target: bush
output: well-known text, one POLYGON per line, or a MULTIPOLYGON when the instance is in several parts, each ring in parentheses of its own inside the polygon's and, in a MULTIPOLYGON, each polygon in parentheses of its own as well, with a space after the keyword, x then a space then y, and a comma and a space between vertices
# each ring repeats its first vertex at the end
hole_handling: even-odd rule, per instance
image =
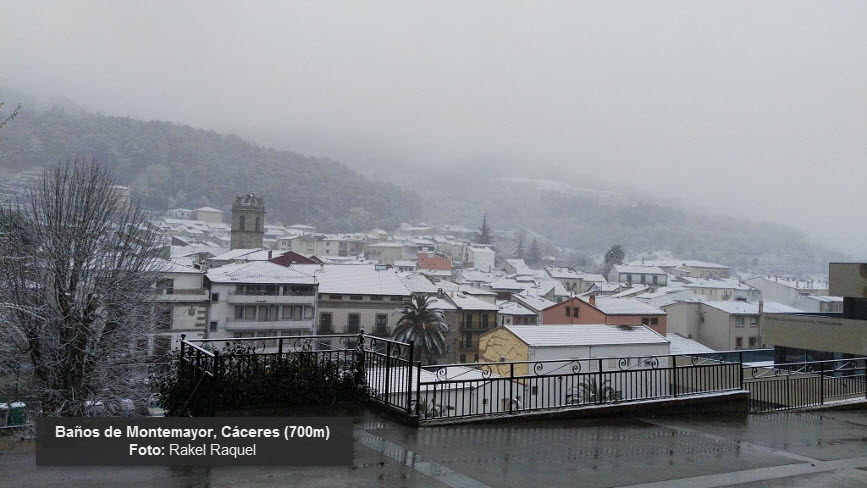
POLYGON ((174 352, 167 370, 151 377, 159 403, 168 417, 180 415, 189 402, 188 411, 197 412, 207 411, 210 389, 214 388, 214 411, 220 411, 259 408, 301 409, 329 407, 346 404, 357 404, 366 401, 369 393, 364 385, 363 358, 360 353, 338 359, 311 351, 264 355, 257 355, 242 346, 235 346, 218 355, 214 378, 204 377, 196 368, 181 362, 179 352, 174 352))

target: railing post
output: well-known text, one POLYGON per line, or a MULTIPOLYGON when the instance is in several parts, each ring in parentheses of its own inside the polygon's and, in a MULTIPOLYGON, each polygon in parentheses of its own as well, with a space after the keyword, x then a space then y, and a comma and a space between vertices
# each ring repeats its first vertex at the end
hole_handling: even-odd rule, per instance
POLYGON ((416 398, 415 417, 419 417, 420 402, 421 400, 420 396, 421 384, 421 361, 418 361, 417 366, 417 381, 416 398))
POLYGON ((209 399, 209 417, 215 417, 215 402, 219 380, 219 373, 220 369, 219 365, 220 355, 219 350, 215 350, 213 358, 211 384, 209 399))
POLYGON ((385 378, 384 395, 383 399, 386 406, 390 405, 389 395, 390 385, 390 362, 391 342, 386 340, 385 374, 385 378))
POLYGON ((678 395, 679 384, 678 383, 677 356, 673 356, 672 361, 673 391, 673 396, 676 398, 678 395))
POLYGON ((743 361, 743 355, 742 351, 738 351, 739 359, 739 368, 740 374, 739 372, 740 380, 740 389, 743 390, 744 388, 744 382, 743 361))
POLYGON ((183 362, 185 351, 185 340, 186 334, 181 333, 181 338, 180 351, 180 355, 182 362, 183 362))
POLYGON ((509 408, 509 412, 512 412, 512 408, 514 396, 514 362, 510 362, 510 389, 509 404, 508 402, 509 408))
MULTIPOLYGON (((824 363, 820 361, 820 404, 824 405, 825 398, 824 385, 824 363)), ((833 368, 833 362, 832 364, 832 370, 833 368)))
POLYGON ((603 360, 598 358, 598 373, 599 379, 598 377, 597 391, 593 393, 596 397, 596 404, 602 404, 602 396, 601 394, 603 386, 603 374, 602 370, 603 366, 603 360))
POLYGON ((410 339, 409 344, 409 354, 407 370, 408 370, 407 379, 407 400, 406 409, 407 415, 412 416, 411 408, 412 388, 412 368, 414 357, 414 341, 410 339))
POLYGON ((278 360, 282 360, 283 348, 283 339, 282 337, 278 339, 278 360))

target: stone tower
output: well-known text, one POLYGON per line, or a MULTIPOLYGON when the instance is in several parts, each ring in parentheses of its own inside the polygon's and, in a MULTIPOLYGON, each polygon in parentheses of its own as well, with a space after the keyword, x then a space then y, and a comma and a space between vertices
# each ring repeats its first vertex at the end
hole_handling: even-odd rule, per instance
POLYGON ((263 245, 265 218, 264 196, 256 196, 252 191, 244 195, 236 194, 232 207, 231 236, 231 249, 262 249, 263 245))

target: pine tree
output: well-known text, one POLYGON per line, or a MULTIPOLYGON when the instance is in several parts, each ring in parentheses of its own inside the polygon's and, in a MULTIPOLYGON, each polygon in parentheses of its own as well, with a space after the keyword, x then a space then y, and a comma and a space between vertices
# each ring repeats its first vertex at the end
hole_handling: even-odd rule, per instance
POLYGON ((542 259, 542 255, 538 243, 537 239, 534 239, 531 244, 530 248, 527 252, 527 260, 529 264, 535 264, 539 263, 542 259))
POLYGON ((480 244, 488 244, 488 245, 493 243, 492 231, 487 222, 487 214, 484 214, 482 224, 478 232, 477 231, 476 242, 480 244))

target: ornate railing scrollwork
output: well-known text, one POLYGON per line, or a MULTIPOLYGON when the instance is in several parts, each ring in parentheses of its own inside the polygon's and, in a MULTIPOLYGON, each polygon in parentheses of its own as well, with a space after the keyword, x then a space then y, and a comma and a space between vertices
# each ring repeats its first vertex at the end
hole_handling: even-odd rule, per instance
POLYGON ((293 350, 297 352, 307 352, 312 351, 313 347, 312 346, 312 339, 304 338, 297 338, 293 343, 293 350))
POLYGON ((575 363, 572 367, 571 369, 574 375, 580 373, 582 368, 581 365, 580 361, 575 361, 575 363))
POLYGON ((534 364, 533 369, 534 373, 537 375, 541 375, 544 368, 543 364, 540 362, 538 362, 534 364))
POLYGON ((490 366, 486 364, 482 365, 478 368, 481 373, 483 378, 487 379, 488 378, 492 375, 492 370, 490 366))
POLYGON ((351 338, 348 336, 341 336, 338 341, 339 344, 345 349, 349 349, 351 345, 351 338))
POLYGON ((618 367, 620 370, 624 370, 628 369, 629 363, 629 358, 620 358, 618 361, 618 367))
POLYGON ((437 379, 438 380, 442 381, 447 379, 447 368, 441 368, 436 371, 435 375, 437 379))

